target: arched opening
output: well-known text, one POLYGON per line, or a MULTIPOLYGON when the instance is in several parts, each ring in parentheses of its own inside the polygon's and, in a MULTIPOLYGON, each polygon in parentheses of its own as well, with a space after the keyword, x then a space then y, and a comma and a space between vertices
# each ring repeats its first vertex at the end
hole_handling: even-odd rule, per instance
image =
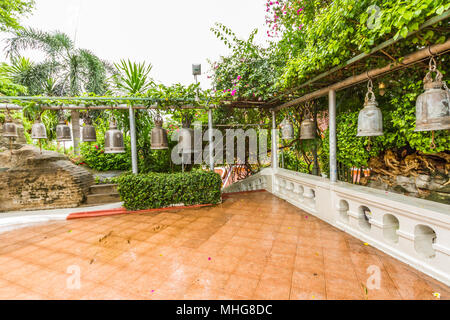
POLYGON ((359 209, 359 226, 364 230, 370 230, 371 228, 370 220, 371 216, 371 210, 366 206, 360 206, 359 209))
POLYGON ((437 236, 434 230, 428 226, 424 225, 416 225, 414 232, 414 244, 416 252, 421 256, 425 258, 431 258, 435 257, 435 251, 432 245, 436 242, 437 236))
POLYGON ((385 239, 390 242, 397 243, 398 241, 398 236, 397 231, 399 228, 399 221, 394 215, 390 214, 385 214, 383 217, 383 234, 385 239))

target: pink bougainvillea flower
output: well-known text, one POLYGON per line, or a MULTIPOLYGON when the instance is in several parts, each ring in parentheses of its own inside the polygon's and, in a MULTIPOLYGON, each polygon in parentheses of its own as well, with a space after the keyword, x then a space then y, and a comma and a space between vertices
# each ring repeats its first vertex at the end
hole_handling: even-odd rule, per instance
POLYGON ((231 93, 232 97, 233 96, 236 94, 237 90, 235 88, 231 93))
POLYGON ((303 11, 303 7, 297 10, 297 14, 298 14, 303 11))
POLYGON ((241 78, 241 76, 239 76, 238 75, 237 80, 240 80, 241 78))
POLYGON ((303 28, 303 24, 302 23, 299 27, 299 31, 300 30, 303 28))

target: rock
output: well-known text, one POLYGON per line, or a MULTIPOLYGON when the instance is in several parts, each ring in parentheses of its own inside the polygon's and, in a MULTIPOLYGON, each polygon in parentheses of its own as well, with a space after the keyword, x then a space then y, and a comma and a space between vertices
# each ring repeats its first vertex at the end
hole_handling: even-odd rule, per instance
POLYGON ((449 205, 450 205, 450 195, 449 193, 445 193, 437 192, 433 191, 435 192, 431 192, 429 196, 424 199, 426 199, 432 201, 443 203, 449 205))
POLYGON ((416 177, 415 182, 417 188, 424 189, 428 189, 430 184, 431 178, 429 175, 420 175, 416 177))
POLYGON ((30 145, 26 145, 17 150, 7 151, 0 153, 0 172, 0 211, 62 208, 75 207, 79 206, 85 199, 88 193, 90 187, 94 181, 92 174, 83 168, 75 165, 70 162, 66 156, 56 152, 48 151, 43 151, 41 155, 39 148, 30 145))
POLYGON ((406 193, 410 193, 417 194, 418 192, 414 179, 414 177, 397 176, 396 179, 397 185, 407 191, 406 192, 406 193))

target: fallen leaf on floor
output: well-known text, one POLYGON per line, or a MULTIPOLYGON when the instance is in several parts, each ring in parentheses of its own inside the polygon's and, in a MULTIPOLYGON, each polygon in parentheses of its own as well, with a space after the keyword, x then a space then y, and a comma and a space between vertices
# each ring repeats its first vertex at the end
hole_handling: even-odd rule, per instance
POLYGON ((208 257, 208 260, 211 260, 211 257, 208 257))
POLYGON ((73 230, 69 230, 68 233, 71 233, 72 231, 73 230))
POLYGON ((90 262, 90 264, 93 264, 95 260, 96 259, 91 259, 90 262))
POLYGON ((365 247, 366 246, 370 245, 368 243, 364 243, 365 247))
POLYGON ((440 299, 440 293, 436 292, 434 292, 433 295, 434 296, 438 299, 440 299))

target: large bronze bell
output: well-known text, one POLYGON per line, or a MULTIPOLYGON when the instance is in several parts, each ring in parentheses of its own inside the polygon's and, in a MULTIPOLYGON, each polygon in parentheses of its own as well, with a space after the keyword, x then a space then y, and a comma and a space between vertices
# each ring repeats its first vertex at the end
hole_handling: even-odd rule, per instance
POLYGON ((59 124, 56 127, 56 137, 57 141, 63 142, 72 140, 71 135, 71 130, 69 126, 67 125, 63 119, 64 118, 60 118, 59 124))
POLYGON ((294 137, 294 129, 292 124, 287 117, 280 123, 282 138, 284 140, 292 140, 294 137))
POLYGON ((167 132, 166 130, 162 128, 163 122, 162 118, 158 113, 155 119, 154 118, 155 126, 151 132, 151 149, 154 150, 161 150, 168 149, 168 141, 167 132))
POLYGON ((110 128, 106 131, 105 136, 105 154, 110 154, 125 153, 123 134, 120 130, 117 129, 117 125, 113 119, 110 123, 110 128))
POLYGON ((85 142, 94 142, 97 140, 96 135, 96 130, 94 126, 92 125, 92 121, 88 114, 84 120, 84 124, 85 124, 82 128, 82 141, 85 142))
POLYGON ((47 139, 47 134, 45 125, 42 122, 41 123, 39 118, 37 118, 32 126, 31 138, 34 139, 47 139))
POLYGON ((382 115, 381 111, 377 106, 379 105, 375 99, 375 95, 373 91, 373 87, 371 79, 369 80, 368 89, 365 99, 364 108, 360 112, 358 118, 358 123, 357 136, 362 137, 379 136, 383 135, 383 128, 382 115), (369 94, 371 96, 369 99, 369 94))
POLYGON ((194 152, 194 130, 190 128, 190 121, 184 121, 182 125, 179 136, 178 151, 180 153, 189 154, 194 152))
POLYGON ((300 129, 300 140, 308 140, 315 139, 316 137, 316 126, 314 121, 310 118, 309 118, 302 121, 300 129))
POLYGON ((416 127, 415 131, 429 131, 450 129, 450 111, 449 107, 450 103, 450 92, 446 85, 442 80, 443 77, 441 72, 437 70, 435 61, 432 57, 430 61, 430 69, 424 79, 424 86, 425 92, 419 96, 416 102, 416 127), (432 72, 436 72, 436 79, 433 81, 432 72))

